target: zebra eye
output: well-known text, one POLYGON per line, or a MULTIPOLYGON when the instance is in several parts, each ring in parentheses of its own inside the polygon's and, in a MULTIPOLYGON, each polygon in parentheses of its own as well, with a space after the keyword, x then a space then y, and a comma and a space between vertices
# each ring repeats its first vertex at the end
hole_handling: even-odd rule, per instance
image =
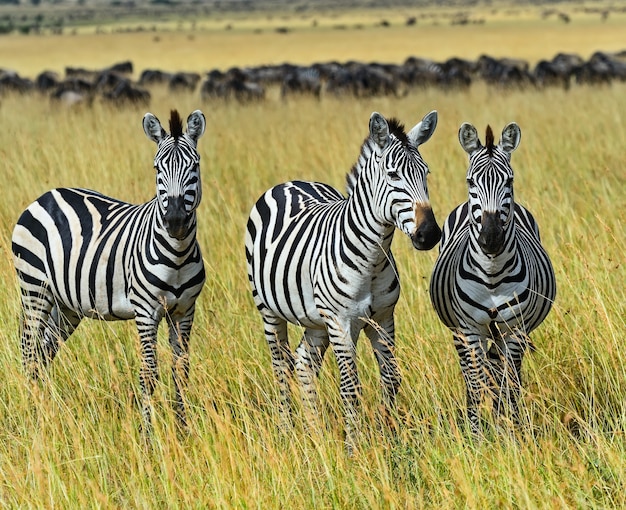
POLYGON ((467 183, 469 187, 473 187, 475 186, 475 182, 472 178, 468 178, 467 181, 467 183))
POLYGON ((397 181, 401 180, 401 178, 398 173, 399 172, 393 171, 389 171, 387 175, 393 181, 397 181))
POLYGON ((508 178, 506 183, 507 187, 511 187, 513 184, 513 179, 514 181, 513 177, 509 177, 511 178, 508 178))

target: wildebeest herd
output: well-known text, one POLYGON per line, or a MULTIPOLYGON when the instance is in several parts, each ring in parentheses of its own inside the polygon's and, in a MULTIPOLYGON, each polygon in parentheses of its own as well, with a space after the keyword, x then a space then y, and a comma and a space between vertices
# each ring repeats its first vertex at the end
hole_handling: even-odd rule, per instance
POLYGON ((446 90, 462 90, 477 82, 507 88, 530 88, 561 87, 567 89, 573 84, 584 85, 608 84, 614 81, 626 81, 626 49, 618 52, 595 52, 587 61, 577 54, 559 53, 549 60, 541 60, 533 67, 524 59, 499 58, 483 55, 474 61, 454 57, 442 62, 411 56, 401 64, 367 63, 355 61, 318 63, 302 66, 289 63, 240 68, 234 67, 225 71, 214 69, 202 75, 195 72, 170 72, 153 69, 142 70, 137 80, 133 79, 134 68, 131 61, 122 62, 101 70, 66 67, 64 78, 54 71, 43 71, 34 79, 22 77, 15 71, 0 69, 0 93, 41 93, 62 104, 91 104, 96 99, 116 105, 131 104, 148 105, 151 97, 150 89, 155 86, 165 86, 172 92, 199 93, 203 101, 220 100, 243 102, 265 100, 268 89, 279 88, 282 100, 297 95, 314 97, 333 96, 371 97, 388 95, 400 97, 415 89, 437 87, 446 90))

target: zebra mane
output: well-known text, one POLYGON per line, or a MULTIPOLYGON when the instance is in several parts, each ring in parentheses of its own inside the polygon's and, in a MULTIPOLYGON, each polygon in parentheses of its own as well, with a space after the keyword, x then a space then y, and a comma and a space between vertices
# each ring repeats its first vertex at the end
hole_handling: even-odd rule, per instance
POLYGON ((183 134, 183 129, 182 120, 177 110, 172 110, 170 113, 170 119, 169 123, 171 136, 177 139, 183 134))
POLYGON ((391 135, 392 134, 401 142, 403 146, 408 146, 409 143, 407 135, 405 132, 405 128, 403 124, 399 122, 399 120, 395 118, 388 119, 388 124, 391 135))
MULTIPOLYGON (((358 159, 346 176, 346 182, 347 194, 351 195, 355 187, 361 170, 364 166, 367 159, 371 156, 375 142, 368 136, 364 141, 361 148, 361 152, 358 159)), ((396 118, 391 118, 387 120, 389 128, 390 134, 394 135, 405 147, 409 145, 409 141, 403 124, 396 118)))
POLYGON ((490 157, 493 155, 494 141, 494 137, 493 132, 489 124, 488 126, 487 124, 485 142, 485 146, 490 157))

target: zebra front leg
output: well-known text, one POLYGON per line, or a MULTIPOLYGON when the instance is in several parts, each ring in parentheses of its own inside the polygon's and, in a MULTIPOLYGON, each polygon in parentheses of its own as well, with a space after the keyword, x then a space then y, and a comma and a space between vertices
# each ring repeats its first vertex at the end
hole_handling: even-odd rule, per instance
POLYGON ((371 322, 366 326, 364 331, 370 341, 376 357, 379 367, 381 380, 382 396, 384 407, 385 418, 388 425, 393 424, 392 415, 395 410, 396 399, 399 387, 401 383, 401 377, 397 362, 395 355, 395 326, 393 314, 377 323, 371 322))
POLYGON ((319 330, 315 330, 307 328, 299 345, 295 353, 295 369, 301 388, 303 404, 310 417, 317 417, 319 409, 319 402, 317 390, 317 381, 325 353, 329 345, 329 340, 328 335, 325 329, 319 330))
POLYGON ((268 313, 263 313, 264 331, 271 355, 272 362, 272 366, 279 389, 279 395, 280 429, 287 430, 291 424, 291 401, 290 388, 289 384, 293 374, 294 368, 294 358, 288 343, 288 338, 287 321, 268 313))
POLYGON ((480 437, 482 434, 480 420, 480 405, 483 399, 484 394, 489 390, 485 340, 478 335, 472 334, 454 334, 454 344, 458 354, 463 377, 466 383, 467 399, 467 416, 472 434, 476 437, 480 437))
POLYGON ((173 358, 172 365, 172 374, 175 390, 175 409, 177 420, 179 427, 182 432, 187 432, 187 422, 184 398, 188 386, 189 370, 189 340, 193 322, 195 307, 192 308, 185 317, 178 321, 173 319, 168 314, 167 318, 169 337, 169 341, 172 351, 173 358))
POLYGON ((156 347, 158 324, 160 323, 152 317, 137 315, 136 322, 139 334, 141 358, 140 379, 141 401, 143 428, 142 432, 145 440, 149 440, 152 433, 152 398, 158 379, 158 368, 156 347))
POLYGON ((515 426, 520 426, 519 398, 522 384, 521 371, 523 358, 528 342, 524 334, 516 335, 505 335, 501 340, 495 341, 492 349, 499 360, 491 365, 491 378, 496 381, 497 385, 494 389, 494 414, 500 416, 504 411, 504 407, 508 407, 511 419, 515 426))
POLYGON ((494 419, 498 419, 503 411, 503 393, 506 388, 506 384, 505 380, 506 376, 504 347, 502 341, 498 339, 494 341, 492 345, 487 353, 489 381, 489 387, 492 400, 492 412, 494 419))
POLYGON ((356 348, 359 330, 351 324, 344 326, 332 321, 328 321, 328 329, 330 341, 335 355, 340 374, 340 393, 344 409, 345 427, 345 441, 346 453, 351 456, 357 444, 357 437, 360 430, 359 407, 361 395, 361 388, 357 370, 356 355, 356 348))

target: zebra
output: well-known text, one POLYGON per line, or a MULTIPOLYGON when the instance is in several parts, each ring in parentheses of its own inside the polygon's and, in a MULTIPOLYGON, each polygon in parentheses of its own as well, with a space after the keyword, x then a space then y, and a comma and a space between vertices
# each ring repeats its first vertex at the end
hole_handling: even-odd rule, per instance
POLYGON ((196 301, 205 281, 205 269, 196 236, 197 224, 196 211, 201 199, 201 177, 197 141, 205 131, 206 119, 199 109, 189 115, 185 134, 180 114, 174 110, 171 114, 169 135, 152 113, 146 113, 143 119, 144 134, 158 145, 153 165, 156 171, 156 197, 142 205, 133 205, 88 189, 58 188, 46 192, 25 209, 19 218, 12 234, 12 250, 20 288, 22 309, 21 328, 22 359, 26 374, 36 381, 41 374, 41 369, 53 361, 61 345, 73 332, 84 317, 106 320, 135 320, 140 339, 141 362, 140 381, 143 429, 148 435, 151 430, 151 399, 157 380, 156 340, 159 323, 165 317, 169 330, 169 340, 173 353, 172 372, 175 384, 177 421, 184 431, 187 426, 182 392, 187 383, 189 366, 189 339, 193 321, 196 301))
POLYGON ((502 416, 506 402, 513 423, 519 426, 520 420, 518 401, 521 385, 521 367, 525 350, 532 346, 529 335, 548 315, 556 296, 556 281, 550 258, 541 244, 538 226, 530 211, 514 201, 513 186, 513 172, 510 162, 511 154, 520 144, 521 131, 517 123, 510 123, 503 130, 499 144, 495 145, 491 126, 486 129, 485 146, 481 144, 474 126, 465 122, 459 129, 460 144, 469 155, 469 168, 467 172, 468 201, 455 208, 445 221, 439 251, 430 282, 430 298, 439 318, 452 332, 467 390, 467 415, 471 431, 477 438, 481 434, 479 406, 485 393, 492 396, 494 417, 502 416))
POLYGON ((364 330, 371 343, 379 365, 385 408, 393 409, 400 382, 400 375, 394 352, 394 308, 399 298, 400 287, 391 246, 396 227, 409 236, 415 249, 430 250, 439 241, 441 233, 430 205, 426 181, 429 170, 419 152, 419 146, 429 140, 436 128, 438 112, 432 111, 407 133, 396 118, 387 119, 377 112, 372 113, 369 123, 369 135, 363 142, 358 159, 347 176, 347 198, 333 187, 317 182, 290 181, 267 190, 252 207, 247 224, 245 243, 249 279, 255 304, 261 314, 280 395, 281 428, 290 423, 289 380, 295 370, 302 389, 305 408, 314 417, 317 413, 318 402, 315 384, 328 345, 332 346, 340 372, 340 389, 345 419, 346 448, 350 454, 355 446, 360 388, 356 362, 356 343, 360 331, 364 330), (294 354, 290 348, 287 335, 288 322, 304 327, 304 335, 294 354))

